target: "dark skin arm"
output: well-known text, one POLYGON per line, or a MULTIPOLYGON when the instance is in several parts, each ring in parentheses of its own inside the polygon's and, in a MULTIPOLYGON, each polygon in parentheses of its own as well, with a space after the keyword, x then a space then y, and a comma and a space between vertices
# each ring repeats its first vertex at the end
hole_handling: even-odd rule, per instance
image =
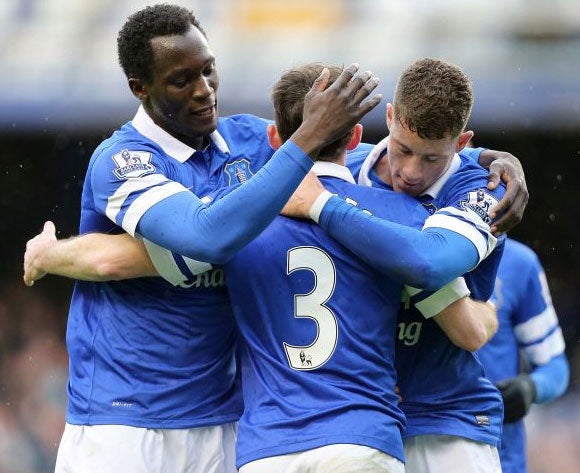
POLYGON ((488 189, 493 190, 503 181, 506 185, 506 192, 503 198, 491 213, 493 218, 499 216, 492 224, 491 229, 492 233, 497 236, 502 233, 508 232, 521 222, 529 197, 524 173, 520 160, 510 153, 492 150, 485 150, 481 152, 479 159, 479 164, 489 170, 488 185, 488 189))

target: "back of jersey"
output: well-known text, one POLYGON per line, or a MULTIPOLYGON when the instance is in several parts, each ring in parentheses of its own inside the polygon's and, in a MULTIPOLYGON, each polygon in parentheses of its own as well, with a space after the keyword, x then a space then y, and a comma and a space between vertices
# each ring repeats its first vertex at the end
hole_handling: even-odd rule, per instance
MULTIPOLYGON (((242 374, 245 410, 239 425, 238 466, 261 458, 307 450, 330 444, 345 443, 364 445, 378 449, 398 458, 403 459, 401 435, 403 420, 395 393, 394 351, 396 319, 403 286, 380 275, 328 237, 315 225, 305 221, 280 217, 225 267, 232 304, 244 341, 242 353, 242 374)), ((325 178, 324 183, 327 188, 379 216, 420 225, 425 217, 421 206, 401 195, 375 189, 358 187, 336 179, 325 178)))

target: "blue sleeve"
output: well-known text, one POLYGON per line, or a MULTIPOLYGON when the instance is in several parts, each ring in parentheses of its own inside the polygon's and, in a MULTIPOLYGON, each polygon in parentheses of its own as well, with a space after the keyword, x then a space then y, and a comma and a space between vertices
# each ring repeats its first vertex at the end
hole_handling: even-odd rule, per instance
POLYGON ((560 354, 559 356, 552 358, 549 362, 534 369, 530 374, 536 386, 536 403, 544 403, 555 399, 563 395, 567 388, 569 383, 569 378, 570 374, 569 365, 565 354, 560 354))
POLYGON ((182 255, 201 261, 212 263, 223 263, 230 259, 234 254, 264 230, 280 211, 314 163, 296 144, 288 140, 274 155, 267 164, 248 181, 209 207, 205 206, 192 192, 181 192, 164 199, 147 210, 140 219, 137 228, 137 232, 154 243, 182 255))
POLYGON ((474 148, 466 147, 458 153, 460 154, 460 155, 468 158, 475 163, 479 164, 479 159, 481 152, 485 150, 487 148, 474 148))
POLYGON ((469 239, 453 231, 439 228, 429 228, 421 231, 372 216, 355 208, 337 197, 332 197, 322 210, 319 223, 323 230, 377 270, 400 282, 415 287, 430 290, 436 290, 455 278, 462 275, 475 267, 479 260, 477 249, 469 239))

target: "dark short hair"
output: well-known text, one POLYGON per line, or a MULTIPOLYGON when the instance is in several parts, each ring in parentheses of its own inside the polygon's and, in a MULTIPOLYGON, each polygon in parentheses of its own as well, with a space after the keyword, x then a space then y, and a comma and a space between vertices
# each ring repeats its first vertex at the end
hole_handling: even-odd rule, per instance
MULTIPOLYGON (((314 82, 320 75, 325 67, 330 71, 329 85, 333 83, 340 75, 343 69, 342 67, 326 65, 319 63, 310 63, 290 69, 284 72, 281 77, 273 86, 271 96, 274 108, 276 125, 281 139, 285 141, 299 128, 303 120, 303 112, 305 97, 311 88, 314 82)), ((352 134, 352 129, 340 139, 323 148, 320 152, 320 160, 325 157, 332 158, 346 146, 352 134)))
POLYGON ((415 62, 404 70, 398 81, 393 99, 394 117, 404 126, 424 139, 440 139, 459 136, 466 128, 474 100, 471 82, 464 72, 457 66, 438 59, 426 58, 415 62))
POLYGON ((150 82, 152 75, 153 52, 151 44, 151 39, 162 36, 179 35, 184 35, 192 26, 196 28, 205 36, 206 35, 199 22, 190 10, 176 5, 166 4, 158 4, 153 6, 149 6, 135 13, 129 17, 119 32, 117 37, 118 55, 119 62, 127 78, 136 78, 150 82))

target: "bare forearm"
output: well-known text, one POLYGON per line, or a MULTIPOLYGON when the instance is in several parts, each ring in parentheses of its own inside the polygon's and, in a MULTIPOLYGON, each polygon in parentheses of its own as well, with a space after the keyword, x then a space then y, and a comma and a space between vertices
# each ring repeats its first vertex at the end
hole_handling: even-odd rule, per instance
POLYGON ((94 234, 90 234, 82 237, 73 237, 68 239, 56 241, 51 246, 47 247, 45 252, 37 256, 36 263, 37 267, 42 271, 49 274, 57 275, 79 280, 102 281, 107 279, 106 275, 98 263, 100 250, 98 244, 100 235, 94 234))
POLYGON ((496 332, 498 326, 495 308, 490 304, 472 300, 468 297, 464 297, 450 305, 433 318, 454 344, 461 348, 472 352, 477 350, 483 346, 496 332))
POLYGON ((134 239, 127 234, 119 235, 89 234, 79 237, 75 237, 64 240, 59 240, 46 249, 45 253, 37 257, 37 266, 44 272, 74 279, 92 281, 101 281, 125 279, 134 277, 153 276, 158 275, 141 242, 134 239))
POLYGON ((492 303, 488 302, 472 301, 473 303, 481 306, 477 311, 481 321, 483 325, 487 336, 486 343, 494 336, 498 329, 499 325, 497 316, 497 312, 494 305, 492 303))

